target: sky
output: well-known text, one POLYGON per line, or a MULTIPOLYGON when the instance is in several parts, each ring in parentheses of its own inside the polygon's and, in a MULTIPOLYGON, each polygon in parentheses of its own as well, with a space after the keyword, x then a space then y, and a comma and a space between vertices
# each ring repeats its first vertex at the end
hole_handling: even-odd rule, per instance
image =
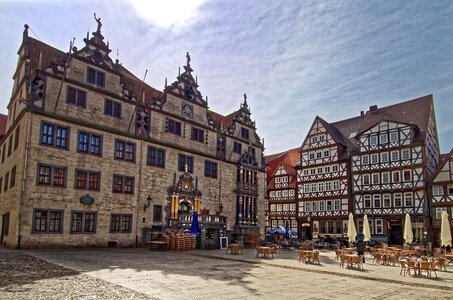
POLYGON ((192 69, 198 78, 199 89, 203 96, 208 96, 210 109, 225 115, 238 109, 245 93, 260 136, 264 141, 267 155, 287 150, 301 145, 314 119, 318 115, 329 122, 357 116, 372 105, 385 106, 431 94, 434 99, 441 152, 448 152, 453 146, 453 22, 453 1, 351 1, 337 1, 203 0, 174 0, 152 1, 127 0, 91 1, 24 0, 8 1, 0 0, 0 112, 5 113, 11 94, 12 78, 17 62, 17 51, 21 42, 24 23, 32 29, 29 35, 66 52, 73 37, 79 50, 84 46, 83 39, 87 33, 97 30, 93 12, 102 20, 102 33, 109 42, 112 60, 118 58, 122 64, 140 78, 148 71, 145 81, 156 89, 163 90, 166 77, 170 83, 176 80, 179 68, 186 64, 186 52, 190 52, 192 69))

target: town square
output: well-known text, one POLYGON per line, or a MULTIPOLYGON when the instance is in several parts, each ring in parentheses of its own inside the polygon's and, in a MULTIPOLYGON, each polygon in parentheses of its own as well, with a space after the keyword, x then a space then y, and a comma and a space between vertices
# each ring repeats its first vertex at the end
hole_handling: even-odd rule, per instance
POLYGON ((218 1, 214 0, 122 1, 0 1, 0 35, 4 42, 0 50, 0 190, 0 299, 360 299, 453 299, 452 247, 453 183, 453 129, 451 125, 453 88, 452 57, 453 4, 448 1, 334 1, 218 1))

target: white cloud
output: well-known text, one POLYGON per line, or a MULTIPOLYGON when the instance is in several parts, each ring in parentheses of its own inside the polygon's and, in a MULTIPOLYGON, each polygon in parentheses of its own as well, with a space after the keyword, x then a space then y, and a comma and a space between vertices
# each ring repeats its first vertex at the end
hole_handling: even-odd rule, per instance
POLYGON ((191 25, 197 20, 198 10, 205 0, 174 0, 156 1, 134 0, 129 0, 140 17, 156 26, 166 29, 171 29, 178 32, 180 29, 191 25))

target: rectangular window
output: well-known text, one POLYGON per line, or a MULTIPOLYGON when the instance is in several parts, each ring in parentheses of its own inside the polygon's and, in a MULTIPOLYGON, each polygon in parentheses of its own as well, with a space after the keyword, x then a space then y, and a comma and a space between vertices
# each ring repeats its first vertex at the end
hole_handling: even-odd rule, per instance
POLYGON ((377 164, 379 162, 378 159, 378 154, 372 154, 371 157, 371 163, 373 164, 377 164))
POLYGON ((133 194, 134 192, 134 184, 135 178, 133 177, 124 176, 120 175, 114 175, 113 178, 113 191, 114 193, 133 194))
POLYGON ((192 173, 193 173, 194 164, 193 157, 182 155, 180 153, 178 160, 178 170, 181 171, 185 172, 186 170, 186 164, 187 166, 187 172, 192 173))
POLYGON ((122 114, 122 108, 121 103, 117 102, 107 99, 105 99, 104 106, 104 114, 110 116, 117 118, 121 118, 122 114))
POLYGON ((373 174, 372 175, 372 183, 375 184, 379 184, 380 182, 379 173, 375 173, 373 174))
POLYGON ((78 152, 87 153, 99 156, 101 156, 102 152, 101 148, 102 142, 102 137, 98 135, 88 133, 84 132, 79 132, 78 143, 78 152))
POLYGON ((325 182, 325 190, 327 191, 331 191, 332 189, 332 183, 330 182, 325 182))
POLYGON ((168 132, 176 135, 181 136, 181 123, 171 119, 167 119, 167 130, 168 132))
POLYGON ((452 195, 453 193, 453 184, 448 184, 447 189, 449 195, 452 195))
POLYGON ((95 233, 96 229, 96 221, 97 213, 95 212, 85 212, 73 211, 71 214, 71 228, 70 232, 73 233, 95 233))
POLYGON ((374 206, 376 208, 380 208, 381 206, 381 195, 377 194, 375 194, 374 196, 373 194, 374 206))
POLYGON ((235 153, 242 154, 242 144, 237 142, 234 142, 233 148, 233 152, 235 153))
POLYGON ((447 212, 447 208, 443 207, 437 207, 436 210, 436 219, 437 219, 441 220, 442 218, 442 214, 444 211, 447 212))
POLYGON ((191 139, 195 141, 203 143, 204 141, 204 130, 192 127, 192 134, 191 139))
POLYGON ((98 191, 100 190, 100 173, 98 172, 80 170, 76 170, 76 189, 80 189, 98 191))
POLYGON ((391 132, 390 133, 390 142, 398 142, 399 138, 398 137, 398 131, 393 131, 391 132))
POLYGON ((322 156, 322 152, 316 152, 316 156, 317 158, 321 158, 322 156))
POLYGON ((162 209, 162 205, 154 205, 153 208, 153 222, 162 222, 162 214, 163 210, 162 209))
POLYGON ((391 154, 391 160, 394 161, 398 161, 399 159, 399 151, 392 151, 391 154))
POLYGON ((206 159, 205 163, 205 167, 204 174, 206 177, 217 178, 217 163, 208 161, 206 159))
POLYGON ((409 160, 410 158, 410 151, 409 149, 405 149, 403 150, 402 151, 402 160, 409 160))
POLYGON ((396 183, 400 182, 400 171, 394 171, 393 173, 392 171, 393 181, 391 182, 396 183))
POLYGON ((68 86, 67 91, 67 103, 70 104, 81 107, 86 108, 86 92, 75 88, 71 87, 68 86))
POLYGON ((18 125, 15 131, 14 149, 15 150, 17 149, 19 144, 20 130, 20 125, 18 125))
MULTIPOLYGON (((9 233, 9 225, 10 215, 11 214, 7 213, 3 215, 2 216, 2 228, 1 235, 3 236, 7 236, 9 233)), ((1 187, 1 183, 0 185, 1 187)))
POLYGON ((380 141, 379 139, 380 144, 387 144, 388 142, 388 138, 387 134, 381 134, 380 137, 380 141))
POLYGON ((69 128, 63 127, 62 126, 45 123, 42 123, 41 130, 41 136, 40 140, 41 144, 65 149, 69 149, 69 128))
POLYGON ((433 188, 433 195, 436 196, 440 196, 444 194, 443 187, 442 185, 434 185, 433 188))
POLYGON ((369 163, 369 156, 367 155, 363 155, 362 158, 362 165, 368 165, 369 163))
POLYGON ((367 208, 371 208, 371 195, 364 195, 364 207, 367 208))
POLYGON ((333 173, 334 172, 338 172, 338 165, 333 165, 332 168, 333 173))
POLYGON ((332 209, 332 201, 331 200, 327 200, 326 203, 326 205, 327 211, 331 211, 332 209))
MULTIPOLYGON (((325 211, 325 207, 326 205, 325 201, 319 201, 319 211, 325 211)), ((316 202, 313 202, 313 211, 317 211, 318 202, 314 201, 316 202)))
POLYGON ((133 143, 128 142, 120 140, 115 140, 115 159, 125 160, 126 161, 135 162, 135 144, 133 143))
POLYGON ((377 137, 378 136, 374 135, 369 137, 370 145, 371 146, 377 145, 377 137))
POLYGON ((156 166, 164 168, 165 166, 165 150, 149 146, 148 147, 147 160, 147 164, 151 166, 156 166))
POLYGON ((38 185, 45 185, 59 187, 65 187, 66 185, 66 168, 53 166, 43 165, 38 164, 38 179, 37 181, 38 185))
POLYGON ((304 193, 310 193, 310 184, 304 184, 304 193))
POLYGON ((375 222, 375 234, 383 234, 383 220, 381 219, 376 219, 375 222))
POLYGON ((4 178, 5 178, 4 186, 3 189, 5 193, 8 189, 9 177, 9 172, 6 173, 4 178))
POLYGON ((333 190, 339 190, 340 188, 339 181, 337 180, 338 181, 333 181, 333 190))
POLYGON ((411 170, 404 170, 403 173, 403 178, 404 182, 408 182, 411 181, 411 170))
POLYGON ((11 170, 10 188, 13 188, 15 186, 16 176, 16 166, 13 166, 13 168, 11 170))
POLYGON ((52 210, 34 209, 33 214, 33 230, 32 228, 33 233, 62 233, 63 221, 63 210, 52 210))
POLYGON ((87 82, 90 83, 94 84, 100 87, 104 87, 105 85, 105 75, 104 73, 94 69, 88 67, 87 76, 87 82))
POLYGON ((370 183, 370 175, 368 174, 364 174, 362 175, 363 181, 363 185, 369 185, 370 183))
POLYGON ((385 152, 381 153, 381 163, 387 163, 389 160, 388 152, 385 152))
POLYGON ((324 150, 323 155, 324 153, 324 157, 329 157, 330 155, 330 151, 328 150, 324 150))
POLYGON ((10 136, 9 140, 8 138, 8 152, 7 157, 9 157, 11 155, 13 146, 13 136, 10 136))
POLYGON ((387 184, 390 183, 390 173, 388 172, 383 172, 382 175, 382 182, 383 184, 387 184))
POLYGON ((246 139, 244 140, 249 140, 249 130, 246 128, 242 127, 241 130, 241 138, 246 139))
POLYGON ((130 214, 111 214, 110 228, 110 232, 121 233, 119 232, 124 232, 126 233, 131 232, 132 228, 132 215, 130 214))
POLYGON ((341 209, 341 201, 339 200, 334 200, 334 210, 336 211, 340 211, 341 209))
POLYGON ((399 192, 398 194, 394 194, 394 207, 401 207, 402 205, 402 196, 399 192))
POLYGON ((319 182, 318 185, 318 192, 324 192, 324 182, 319 182))
POLYGON ((304 209, 306 213, 312 211, 310 209, 311 207, 310 202, 305 202, 304 205, 304 209))
POLYGON ((390 207, 391 205, 391 194, 384 194, 383 197, 383 207, 390 207))
POLYGON ((413 197, 412 193, 405 193, 404 196, 405 207, 412 207, 413 205, 413 197))

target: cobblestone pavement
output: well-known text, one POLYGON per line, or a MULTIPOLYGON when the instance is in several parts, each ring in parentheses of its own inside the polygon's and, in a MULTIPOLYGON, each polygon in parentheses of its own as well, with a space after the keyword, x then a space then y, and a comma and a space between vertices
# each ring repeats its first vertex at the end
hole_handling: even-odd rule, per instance
MULTIPOLYGON (((325 252, 321 253, 321 266, 314 266, 298 262, 296 251, 277 253, 274 259, 256 259, 254 250, 246 249, 242 255, 231 255, 222 250, 178 252, 151 252, 146 249, 87 249, 77 250, 28 251, 26 253, 86 274, 96 279, 112 283, 111 290, 121 286, 153 298, 164 299, 334 299, 357 299, 365 297, 371 299, 453 299, 453 272, 438 272, 439 279, 428 279, 399 276, 400 267, 376 266, 366 263, 364 271, 341 269, 331 253, 325 252)), ((108 299, 123 299, 113 296, 108 299)), ((104 299, 101 295, 97 299, 104 299)))

